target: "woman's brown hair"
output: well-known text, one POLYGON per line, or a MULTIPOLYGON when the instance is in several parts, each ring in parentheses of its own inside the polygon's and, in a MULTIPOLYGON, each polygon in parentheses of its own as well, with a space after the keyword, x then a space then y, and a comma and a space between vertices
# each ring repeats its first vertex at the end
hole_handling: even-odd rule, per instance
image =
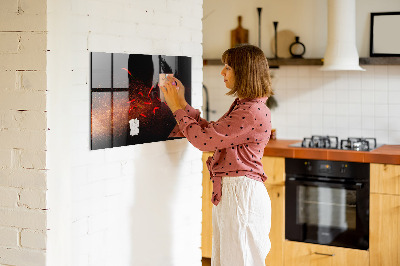
POLYGON ((235 77, 235 83, 234 88, 229 91, 226 95, 233 95, 242 98, 250 98, 252 99, 262 97, 268 97, 274 94, 271 87, 271 80, 269 70, 268 62, 262 50, 255 46, 251 45, 241 45, 225 51, 222 56, 222 62, 233 69, 235 77))

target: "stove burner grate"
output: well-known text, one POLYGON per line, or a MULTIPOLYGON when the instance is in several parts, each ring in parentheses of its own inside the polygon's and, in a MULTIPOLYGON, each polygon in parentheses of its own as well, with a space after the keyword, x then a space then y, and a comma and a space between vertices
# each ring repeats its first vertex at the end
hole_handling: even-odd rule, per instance
POLYGON ((302 147, 315 148, 325 148, 338 149, 338 137, 334 136, 322 136, 314 135, 310 138, 304 138, 301 145, 302 147))
POLYGON ((376 138, 347 138, 349 139, 345 139, 341 140, 341 149, 348 150, 364 151, 368 151, 372 149, 375 149, 377 146, 376 138))
POLYGON ((337 136, 327 136, 313 135, 312 137, 308 137, 304 138, 302 142, 296 145, 306 148, 315 148, 338 149, 347 150, 364 151, 369 151, 377 148, 376 138, 371 138, 351 137, 341 140, 339 146, 339 141, 337 136))

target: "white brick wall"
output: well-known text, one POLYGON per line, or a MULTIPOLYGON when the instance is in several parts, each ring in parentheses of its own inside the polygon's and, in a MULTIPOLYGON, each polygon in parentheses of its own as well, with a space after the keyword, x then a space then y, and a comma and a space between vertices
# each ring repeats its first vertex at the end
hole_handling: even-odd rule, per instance
MULTIPOLYGON (((201 106, 202 62, 202 0, 151 0, 147 1, 131 0, 105 1, 85 0, 49 1, 48 6, 48 55, 47 76, 48 96, 47 101, 48 121, 46 167, 48 171, 48 191, 47 196, 48 220, 47 265, 175 265, 201 265, 201 153, 189 145, 186 140, 176 140, 102 150, 90 151, 90 123, 89 52, 100 52, 158 54, 192 56, 192 104, 197 108, 201 106)), ((37 207, 41 202, 30 202, 37 207)))
POLYGON ((6 248, 0 247, 0 256, 2 259, 2 264, 5 265, 45 265, 45 252, 41 250, 37 250, 22 248, 23 249, 6 248))
POLYGON ((46 113, 46 49, 47 45, 46 22, 46 1, 17 1, 5 0, 0 3, 0 131, 0 265, 45 265, 46 245, 45 247, 47 222, 46 201, 46 113))
POLYGON ((21 246, 28 248, 35 249, 42 249, 42 250, 46 249, 46 231, 32 230, 25 229, 21 231, 21 246))
POLYGON ((0 187, 0 207, 14 208, 17 207, 18 202, 19 198, 19 193, 18 195, 19 189, 10 187, 0 187))
POLYGON ((1 227, 0 230, 0 247, 13 247, 17 248, 18 247, 19 237, 19 230, 16 228, 7 228, 1 227))

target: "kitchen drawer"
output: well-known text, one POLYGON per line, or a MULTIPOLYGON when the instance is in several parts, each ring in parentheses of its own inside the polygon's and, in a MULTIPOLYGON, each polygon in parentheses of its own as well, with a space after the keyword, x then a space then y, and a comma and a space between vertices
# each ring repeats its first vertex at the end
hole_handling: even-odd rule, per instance
POLYGON ((287 266, 335 266, 364 266, 369 265, 369 253, 368 251, 345 248, 321 245, 290 241, 286 240, 285 243, 285 249, 284 253, 285 261, 284 265, 287 266))

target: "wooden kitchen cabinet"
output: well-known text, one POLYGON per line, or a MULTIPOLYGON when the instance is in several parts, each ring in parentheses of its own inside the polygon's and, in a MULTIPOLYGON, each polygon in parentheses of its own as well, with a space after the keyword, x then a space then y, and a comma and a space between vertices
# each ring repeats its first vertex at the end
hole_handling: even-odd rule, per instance
POLYGON ((370 254, 371 266, 395 266, 400 265, 400 195, 391 195, 377 194, 373 193, 370 197, 370 254))
POLYGON ((262 161, 264 171, 268 177, 265 183, 271 202, 271 228, 269 236, 271 243, 271 249, 266 259, 266 266, 272 266, 283 265, 284 236, 285 234, 285 187, 284 188, 285 180, 285 158, 281 157, 277 157, 263 156, 262 161))
POLYGON ((264 156, 261 161, 262 162, 264 171, 268 178, 265 182, 265 184, 274 185, 284 185, 285 183, 285 158, 281 157, 278 157, 264 156))
POLYGON ((285 211, 285 193, 285 187, 283 186, 271 185, 265 184, 271 201, 271 228, 269 236, 271 243, 271 249, 268 254, 266 258, 266 266, 272 266, 283 265, 284 236, 285 234, 285 224, 284 220, 285 216, 284 209, 285 211))
POLYGON ((212 183, 210 180, 210 175, 206 163, 208 157, 214 154, 211 152, 204 152, 202 156, 203 166, 203 179, 202 184, 203 188, 202 197, 202 233, 201 238, 202 247, 201 245, 202 253, 202 257, 211 258, 212 252, 212 207, 213 205, 211 201, 212 191, 212 183))
POLYGON ((371 193, 380 193, 385 194, 400 195, 400 165, 382 164, 378 164, 370 163, 370 189, 371 193))
POLYGON ((369 255, 368 251, 353 249, 330 246, 312 244, 290 241, 286 240, 284 244, 285 248, 284 249, 285 256, 284 263, 285 266, 352 266, 365 266, 369 265, 369 255))
POLYGON ((370 164, 371 170, 370 175, 371 183, 370 206, 370 266, 383 266, 400 265, 400 183, 400 165, 378 164, 370 164))

